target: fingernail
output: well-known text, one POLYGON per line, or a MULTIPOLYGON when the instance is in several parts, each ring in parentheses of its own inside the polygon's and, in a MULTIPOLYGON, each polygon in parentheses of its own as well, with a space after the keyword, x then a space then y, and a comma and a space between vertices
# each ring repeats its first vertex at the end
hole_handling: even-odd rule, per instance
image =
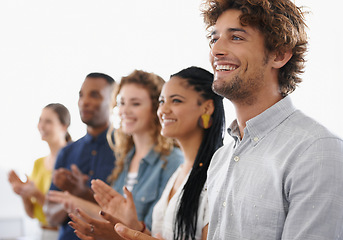
POLYGON ((115 226, 117 232, 123 232, 124 231, 123 227, 119 225, 120 226, 115 226))

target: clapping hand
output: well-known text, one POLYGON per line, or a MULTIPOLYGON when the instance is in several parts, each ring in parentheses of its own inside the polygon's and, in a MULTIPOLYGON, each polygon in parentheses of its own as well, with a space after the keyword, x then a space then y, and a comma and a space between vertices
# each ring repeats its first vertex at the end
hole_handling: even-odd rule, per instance
POLYGON ((74 232, 80 239, 85 240, 115 240, 122 239, 116 232, 114 229, 115 224, 119 222, 116 218, 107 213, 102 211, 99 213, 104 220, 98 220, 89 216, 81 209, 77 209, 77 214, 68 214, 72 221, 67 224, 75 230, 74 232))
POLYGON ((32 181, 29 180, 28 175, 27 177, 26 175, 27 179, 24 183, 13 170, 11 170, 8 175, 8 179, 12 187, 13 191, 22 197, 27 198, 33 197, 37 189, 35 185, 32 181))
POLYGON ((67 191, 74 195, 82 197, 82 196, 86 194, 89 190, 88 186, 86 184, 89 178, 88 175, 82 173, 79 169, 75 164, 71 164, 71 170, 70 170, 63 168, 56 169, 53 174, 52 180, 54 184, 55 185, 60 189, 63 191, 67 191))
POLYGON ((123 223, 133 229, 140 230, 143 228, 143 225, 138 219, 135 206, 133 199, 132 192, 128 191, 126 187, 123 188, 124 193, 127 197, 126 198, 121 195, 108 185, 101 180, 97 179, 98 180, 92 180, 92 185, 91 187, 94 192, 94 197, 95 199, 103 210, 108 213, 120 220, 123 223))
POLYGON ((75 212, 76 208, 81 204, 78 204, 79 200, 80 200, 78 197, 74 196, 65 190, 64 192, 51 190, 48 192, 47 199, 50 201, 55 203, 59 203, 63 205, 66 212, 71 213, 71 212, 75 212))

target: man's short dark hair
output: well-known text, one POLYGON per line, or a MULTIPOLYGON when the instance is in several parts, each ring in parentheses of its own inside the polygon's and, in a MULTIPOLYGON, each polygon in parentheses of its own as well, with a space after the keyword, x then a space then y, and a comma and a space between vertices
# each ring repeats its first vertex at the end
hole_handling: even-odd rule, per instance
POLYGON ((107 83, 109 83, 111 85, 115 83, 115 80, 111 77, 108 75, 103 73, 93 72, 94 73, 90 73, 85 77, 88 78, 101 78, 107 81, 107 83))

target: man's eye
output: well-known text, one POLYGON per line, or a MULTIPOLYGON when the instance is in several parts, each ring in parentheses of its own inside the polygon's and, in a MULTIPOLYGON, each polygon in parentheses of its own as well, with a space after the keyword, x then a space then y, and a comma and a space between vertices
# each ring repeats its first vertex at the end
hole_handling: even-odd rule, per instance
POLYGON ((210 46, 217 42, 218 39, 216 38, 212 38, 211 40, 210 38, 209 44, 210 46))
POLYGON ((243 40, 241 37, 236 36, 232 36, 232 40, 238 40, 236 41, 243 40))
POLYGON ((97 93, 93 93, 92 92, 91 97, 96 99, 100 98, 100 95, 97 93))

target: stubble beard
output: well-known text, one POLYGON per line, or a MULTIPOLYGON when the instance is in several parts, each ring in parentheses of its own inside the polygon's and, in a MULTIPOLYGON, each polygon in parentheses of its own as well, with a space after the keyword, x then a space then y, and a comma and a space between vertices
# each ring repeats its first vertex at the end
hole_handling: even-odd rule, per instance
POLYGON ((256 101, 255 92, 262 88, 264 84, 263 79, 264 75, 262 70, 256 73, 253 77, 249 77, 245 80, 238 75, 234 76, 230 81, 226 81, 222 79, 215 80, 212 85, 212 88, 214 92, 228 99, 232 102, 238 102, 245 105, 253 105, 256 101))

